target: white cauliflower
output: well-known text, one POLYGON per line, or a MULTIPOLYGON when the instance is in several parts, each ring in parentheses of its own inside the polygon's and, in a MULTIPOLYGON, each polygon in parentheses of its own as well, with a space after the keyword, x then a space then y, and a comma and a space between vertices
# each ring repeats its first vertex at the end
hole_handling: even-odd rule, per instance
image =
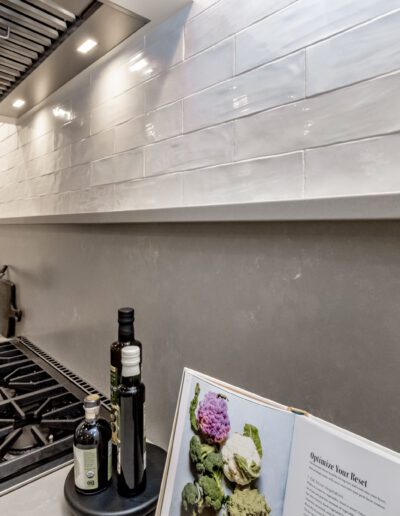
POLYGON ((230 481, 242 486, 247 485, 260 476, 261 468, 261 458, 256 446, 252 438, 238 433, 235 433, 226 441, 221 450, 222 457, 224 462, 223 469, 225 475, 230 481))

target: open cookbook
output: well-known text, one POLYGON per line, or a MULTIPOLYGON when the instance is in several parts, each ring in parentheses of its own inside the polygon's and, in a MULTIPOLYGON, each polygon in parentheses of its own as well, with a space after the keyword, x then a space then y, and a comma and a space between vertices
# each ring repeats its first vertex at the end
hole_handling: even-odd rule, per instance
POLYGON ((196 515, 263 516, 400 516, 400 454, 383 447, 301 411, 289 408, 186 368, 183 376, 157 511, 158 516, 196 515))

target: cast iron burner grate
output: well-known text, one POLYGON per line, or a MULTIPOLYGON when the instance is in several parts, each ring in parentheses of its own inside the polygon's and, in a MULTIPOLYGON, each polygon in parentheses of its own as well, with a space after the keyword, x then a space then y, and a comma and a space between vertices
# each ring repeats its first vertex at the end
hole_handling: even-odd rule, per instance
MULTIPOLYGON (((97 393, 96 389, 80 378, 28 340, 21 337, 0 344, 0 496, 11 490, 71 461, 73 437, 76 426, 82 419, 84 414, 82 400, 88 394, 97 393)), ((107 417, 109 401, 104 395, 100 394, 103 417, 107 417)))

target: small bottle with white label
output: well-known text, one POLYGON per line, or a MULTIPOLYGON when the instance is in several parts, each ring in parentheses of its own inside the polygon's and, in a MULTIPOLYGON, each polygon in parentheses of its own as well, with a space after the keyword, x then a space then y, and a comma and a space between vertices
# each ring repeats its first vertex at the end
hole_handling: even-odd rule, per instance
POLYGON ((76 429, 74 439, 74 469, 75 487, 78 492, 82 494, 95 494, 107 488, 110 483, 112 474, 112 457, 111 428, 109 423, 105 420, 99 418, 100 406, 100 399, 98 395, 89 395, 84 399, 85 418, 76 429))
POLYGON ((145 401, 145 387, 141 380, 141 371, 140 367, 141 359, 140 347, 134 346, 127 346, 122 349, 122 363, 121 384, 119 388, 120 418, 118 441, 118 459, 117 463, 118 483, 118 490, 120 495, 129 497, 137 495, 145 489, 146 479, 146 442, 144 405, 145 401))

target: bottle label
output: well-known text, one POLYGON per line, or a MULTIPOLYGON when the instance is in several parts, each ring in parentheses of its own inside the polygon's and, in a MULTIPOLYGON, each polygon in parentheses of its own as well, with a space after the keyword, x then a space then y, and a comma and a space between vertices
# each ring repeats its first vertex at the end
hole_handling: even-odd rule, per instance
POLYGON ((108 472, 107 476, 108 480, 110 480, 112 475, 112 440, 109 440, 108 445, 108 472))
POLYGON ((120 381, 118 370, 115 366, 110 365, 110 376, 111 398, 111 403, 117 405, 118 403, 118 389, 120 381))
POLYGON ((118 419, 119 421, 118 413, 119 409, 118 394, 118 390, 120 379, 117 367, 110 365, 110 372, 111 406, 111 418, 112 440, 112 444, 117 445, 118 441, 118 419))
POLYGON ((79 447, 74 446, 74 469, 75 485, 80 489, 87 491, 98 489, 98 474, 97 451, 96 447, 79 447))

